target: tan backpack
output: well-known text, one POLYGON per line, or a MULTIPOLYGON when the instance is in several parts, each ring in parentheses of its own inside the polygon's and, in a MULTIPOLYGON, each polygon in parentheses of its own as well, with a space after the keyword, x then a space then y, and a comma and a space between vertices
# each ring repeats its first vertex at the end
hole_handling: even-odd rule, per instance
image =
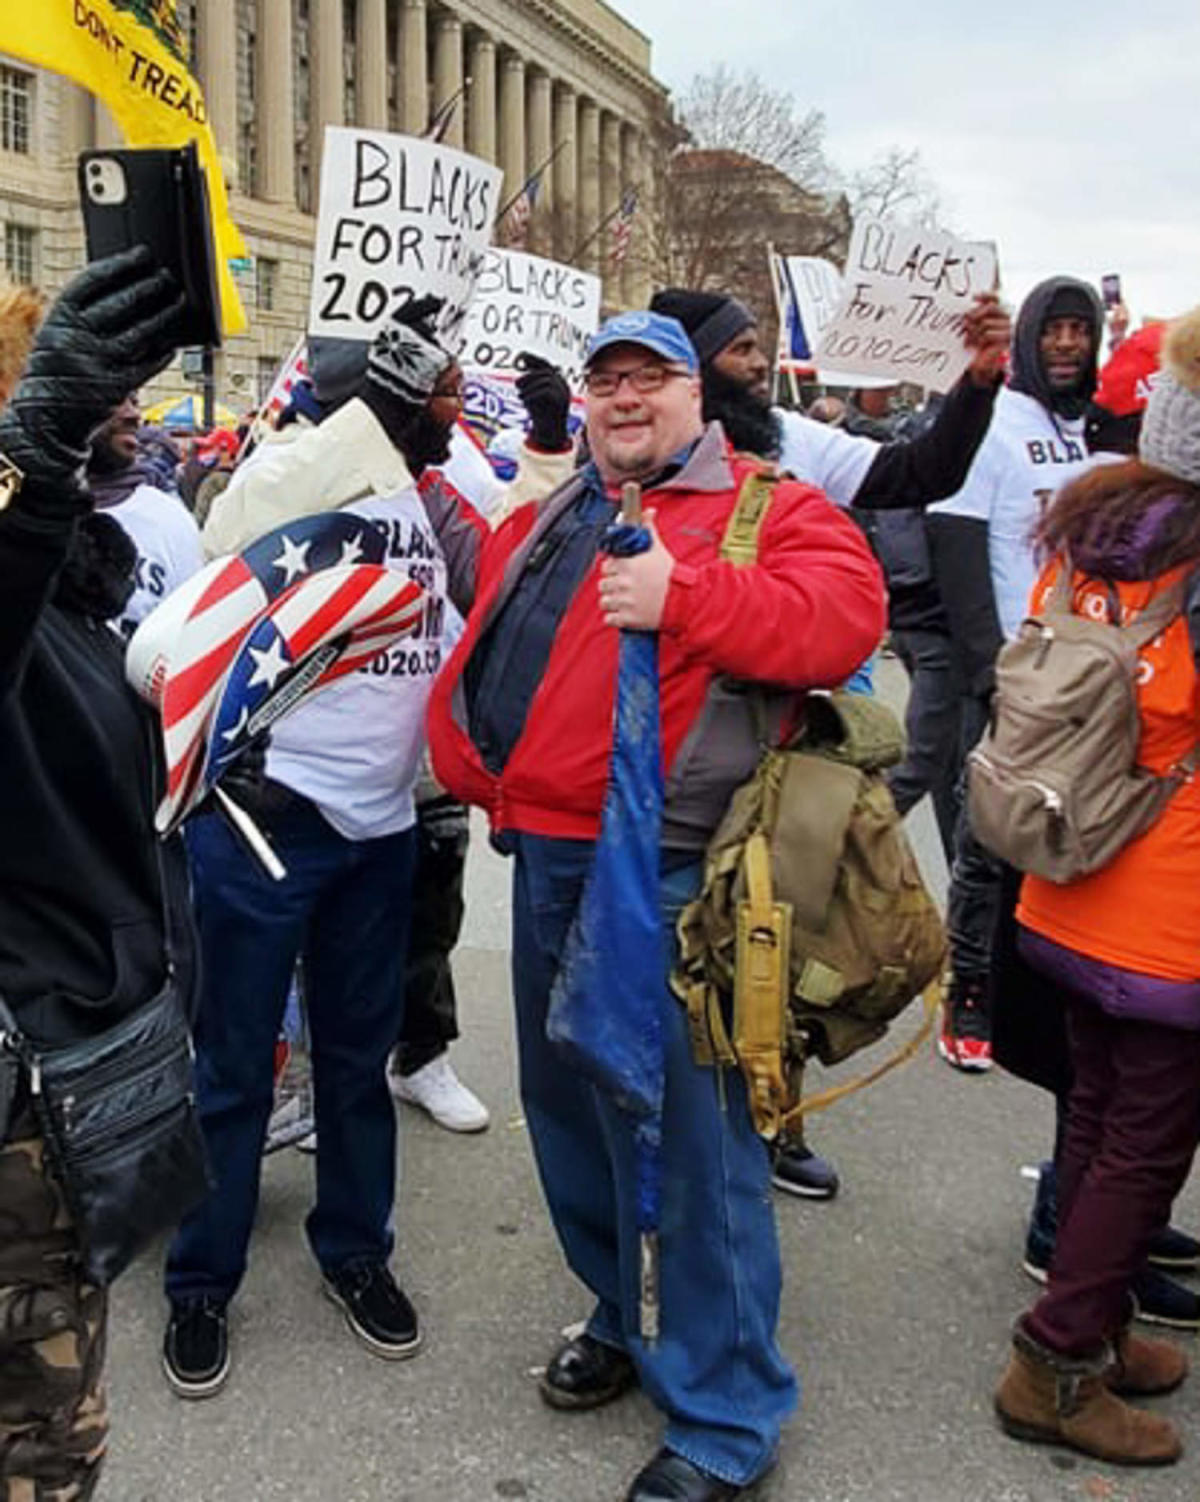
MULTIPOLYGON (((802 732, 786 747, 765 750, 754 777, 737 790, 707 849, 702 890, 678 921, 681 954, 671 984, 688 1009, 693 1055, 700 1064, 739 1065, 747 1080, 756 1130, 771 1139, 803 1114, 871 1081, 913 1053, 927 1033, 946 949, 941 915, 924 885, 882 771, 903 757, 904 735, 892 712, 869 696, 838 691, 807 696, 802 732), (833 1065, 880 1038, 892 1020, 929 987, 927 1025, 905 1047, 869 1075, 814 1099, 799 1099, 800 1077, 809 1056, 833 1065)), ((770 499, 770 481, 758 476, 744 487, 726 534, 722 555, 742 564, 756 557, 753 543, 770 499)))
POLYGON ((1132 623, 1120 626, 1073 613, 1070 562, 1061 568, 1041 614, 1025 619, 1016 638, 1001 649, 996 666, 996 686, 988 729, 968 758, 968 811, 974 833, 986 847, 1019 870, 1065 884, 1100 869, 1159 817, 1167 801, 1198 765, 1195 748, 1168 776, 1160 777, 1136 763, 1142 727, 1136 693, 1139 652, 1169 625, 1182 610, 1185 584, 1178 580, 1160 591, 1132 623))

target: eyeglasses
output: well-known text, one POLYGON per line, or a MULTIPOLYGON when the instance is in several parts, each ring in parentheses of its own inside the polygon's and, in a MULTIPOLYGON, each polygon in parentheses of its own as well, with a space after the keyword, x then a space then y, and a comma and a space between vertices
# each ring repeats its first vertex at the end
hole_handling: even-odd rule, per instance
POLYGON ((464 384, 461 380, 449 389, 435 389, 431 394, 430 400, 449 401, 461 406, 465 403, 465 389, 464 384))
POLYGON ((658 361, 652 361, 628 370, 602 370, 586 372, 584 379, 585 390, 591 395, 605 397, 615 395, 623 382, 627 380, 634 391, 640 394, 648 394, 661 390, 669 379, 691 374, 687 370, 669 367, 658 361))

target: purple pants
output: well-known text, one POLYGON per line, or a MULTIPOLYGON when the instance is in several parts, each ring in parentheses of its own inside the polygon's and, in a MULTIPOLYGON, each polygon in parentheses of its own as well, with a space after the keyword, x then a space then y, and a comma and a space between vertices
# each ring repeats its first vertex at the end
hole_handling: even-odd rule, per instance
POLYGON ((1066 1126, 1058 1157, 1059 1231, 1047 1290, 1024 1321, 1030 1335, 1063 1356, 1091 1356, 1128 1321, 1130 1279, 1143 1261, 1152 1236, 1168 1223, 1172 1203, 1187 1178, 1200 1134, 1200 1033, 1154 1023, 1111 1016, 1094 1003, 1066 992, 1067 1021, 1074 1082, 1069 1099, 1066 1126))

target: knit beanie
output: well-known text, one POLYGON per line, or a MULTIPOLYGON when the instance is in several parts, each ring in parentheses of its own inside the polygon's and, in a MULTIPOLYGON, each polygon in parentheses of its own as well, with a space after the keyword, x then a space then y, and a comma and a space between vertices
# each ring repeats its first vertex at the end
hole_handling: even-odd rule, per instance
POLYGON ((1068 282, 1056 289, 1048 301, 1043 316, 1042 324, 1043 330, 1050 321, 1059 318, 1081 318, 1093 327, 1095 320, 1095 308, 1094 301, 1089 291, 1081 285, 1068 282))
POLYGON ((667 288, 653 295, 649 307, 651 312, 675 318, 684 326, 702 364, 706 364, 745 329, 755 326, 757 321, 747 306, 735 298, 721 294, 695 291, 679 288, 667 288))
POLYGON ((313 335, 308 338, 308 367, 313 389, 318 400, 326 408, 333 409, 340 406, 356 394, 366 371, 369 345, 366 340, 313 335))
POLYGON ((371 345, 367 361, 367 379, 374 386, 400 401, 414 407, 423 407, 434 391, 438 379, 452 362, 452 356, 416 328, 395 321, 380 331, 371 345))
POLYGON ((1200 310, 1199 306, 1170 326, 1163 341, 1160 371, 1148 401, 1143 419, 1139 443, 1139 455, 1145 463, 1193 484, 1200 484, 1200 310))

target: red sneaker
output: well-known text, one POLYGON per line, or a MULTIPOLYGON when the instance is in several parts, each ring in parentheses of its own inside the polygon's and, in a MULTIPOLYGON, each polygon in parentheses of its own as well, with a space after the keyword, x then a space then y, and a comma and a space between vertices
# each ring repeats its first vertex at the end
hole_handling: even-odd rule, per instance
POLYGON ((959 982, 952 980, 943 1008, 942 1026, 937 1043, 938 1054, 954 1068, 970 1073, 983 1073, 992 1067, 990 1024, 986 1006, 986 984, 982 981, 959 982))

